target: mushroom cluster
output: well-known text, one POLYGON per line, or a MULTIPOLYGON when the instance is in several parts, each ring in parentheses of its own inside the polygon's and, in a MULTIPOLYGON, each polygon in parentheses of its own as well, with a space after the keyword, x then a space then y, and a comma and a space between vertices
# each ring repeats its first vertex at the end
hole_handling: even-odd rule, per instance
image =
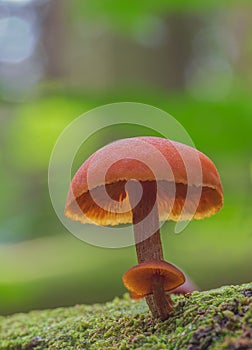
POLYGON ((160 222, 168 220, 179 221, 204 218, 212 215, 219 211, 223 203, 223 192, 219 175, 212 161, 202 153, 191 147, 178 142, 156 137, 137 137, 115 141, 98 150, 85 161, 75 175, 71 183, 66 202, 65 215, 70 219, 79 221, 83 223, 92 223, 104 226, 133 223, 138 265, 133 267, 124 274, 123 279, 124 285, 137 297, 145 297, 153 316, 162 320, 167 319, 172 309, 172 300, 168 292, 182 285, 185 281, 185 276, 178 268, 164 261, 160 233, 160 222))

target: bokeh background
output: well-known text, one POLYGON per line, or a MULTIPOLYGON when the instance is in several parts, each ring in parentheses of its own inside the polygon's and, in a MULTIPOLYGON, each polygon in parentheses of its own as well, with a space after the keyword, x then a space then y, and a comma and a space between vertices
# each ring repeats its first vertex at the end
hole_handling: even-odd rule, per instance
MULTIPOLYGON (((0 314, 80 303, 102 302, 123 294, 125 290, 121 280, 122 274, 137 262, 134 247, 119 249, 104 249, 91 246, 75 238, 62 226, 51 205, 47 184, 48 163, 53 146, 62 130, 79 115, 96 106, 119 101, 134 101, 150 104, 169 112, 184 126, 198 148, 213 159, 220 173, 225 192, 225 205, 221 212, 211 218, 191 223, 181 235, 175 235, 172 222, 165 224, 162 229, 165 258, 179 266, 203 289, 251 281, 252 253, 252 96, 252 5, 250 1, 146 0, 137 1, 123 0, 0 0, 0 254, 0 314)), ((108 128, 94 136, 83 149, 83 160, 96 149, 116 138, 145 134, 154 135, 152 131, 127 125, 119 129, 108 128)))

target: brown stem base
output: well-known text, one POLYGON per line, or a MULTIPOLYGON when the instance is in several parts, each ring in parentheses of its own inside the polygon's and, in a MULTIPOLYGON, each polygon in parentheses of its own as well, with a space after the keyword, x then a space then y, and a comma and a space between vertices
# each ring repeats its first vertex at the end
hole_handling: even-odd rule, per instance
POLYGON ((172 301, 170 297, 170 295, 168 299, 167 296, 164 291, 163 284, 163 280, 162 276, 158 275, 157 275, 153 277, 152 283, 153 297, 154 301, 158 314, 159 318, 164 321, 168 318, 169 314, 173 309, 172 305, 172 301))

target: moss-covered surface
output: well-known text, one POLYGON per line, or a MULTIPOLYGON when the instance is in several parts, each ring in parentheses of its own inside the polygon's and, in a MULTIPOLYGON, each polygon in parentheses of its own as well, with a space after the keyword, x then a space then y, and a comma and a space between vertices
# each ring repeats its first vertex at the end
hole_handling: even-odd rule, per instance
POLYGON ((127 349, 220 349, 252 349, 252 284, 245 284, 240 286, 229 286, 205 292, 195 292, 190 295, 173 297, 175 309, 168 320, 163 322, 152 319, 144 300, 133 301, 126 295, 123 300, 117 299, 104 305, 82 306, 82 305, 69 308, 59 308, 54 310, 34 311, 27 314, 18 314, 7 317, 0 317, 0 349, 18 350, 43 349, 127 349))

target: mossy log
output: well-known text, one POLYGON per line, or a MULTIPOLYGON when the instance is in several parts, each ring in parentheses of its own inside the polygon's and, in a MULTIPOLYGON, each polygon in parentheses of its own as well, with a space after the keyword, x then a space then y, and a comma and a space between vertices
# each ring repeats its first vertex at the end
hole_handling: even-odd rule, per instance
POLYGON ((252 349, 252 283, 238 286, 227 286, 213 290, 201 292, 196 292, 183 296, 172 296, 174 303, 174 310, 171 314, 169 319, 164 322, 152 318, 144 300, 132 301, 127 294, 123 299, 117 298, 111 302, 89 306, 78 305, 70 308, 58 308, 53 310, 33 311, 26 314, 17 314, 5 317, 0 317, 0 349, 21 350, 71 349, 75 350, 82 349, 173 349, 181 350, 186 349, 192 350, 197 349, 252 349))

